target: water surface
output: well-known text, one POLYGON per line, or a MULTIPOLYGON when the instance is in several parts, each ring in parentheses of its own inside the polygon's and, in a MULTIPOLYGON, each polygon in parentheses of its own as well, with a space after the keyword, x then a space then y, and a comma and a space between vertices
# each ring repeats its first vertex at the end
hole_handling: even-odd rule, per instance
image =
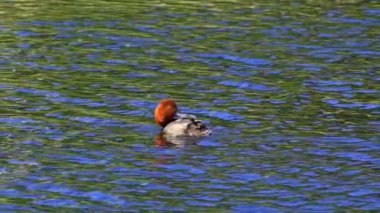
POLYGON ((331 212, 339 210, 380 210, 380 136, 379 14, 380 7, 377 1, 286 1, 278 2, 256 1, 151 1, 144 3, 137 1, 119 2, 97 1, 47 1, 25 0, 0 2, 0 144, 0 212, 22 211, 71 210, 109 211, 113 210, 140 211, 176 211, 286 212, 290 211, 317 212, 331 212), (152 122, 152 112, 157 102, 163 98, 176 99, 182 112, 194 114, 206 122, 215 132, 211 137, 203 138, 183 146, 169 146, 158 136, 160 129, 152 122))

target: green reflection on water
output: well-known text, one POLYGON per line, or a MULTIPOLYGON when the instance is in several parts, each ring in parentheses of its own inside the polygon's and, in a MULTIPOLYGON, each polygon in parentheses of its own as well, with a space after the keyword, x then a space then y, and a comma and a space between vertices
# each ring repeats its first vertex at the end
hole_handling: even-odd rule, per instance
MULTIPOLYGON (((306 150, 325 149, 330 152, 357 151, 374 157, 378 153, 369 146, 359 150, 354 146, 320 142, 309 138, 321 136, 344 136, 376 142, 378 128, 379 84, 376 48, 378 30, 373 17, 365 12, 368 8, 376 7, 376 3, 344 4, 321 1, 296 2, 238 1, 152 1, 145 3, 138 1, 119 2, 97 1, 42 1, 10 1, 0 4, 0 50, 0 97, 1 103, 0 114, 2 118, 31 119, 35 122, 1 122, 0 132, 4 134, 2 163, 10 175, 1 179, 0 183, 29 193, 36 193, 11 182, 12 179, 22 182, 35 176, 47 178, 35 182, 63 183, 79 191, 105 191, 125 199, 140 202, 156 199, 167 206, 201 210, 223 210, 235 205, 278 199, 287 201, 291 198, 261 197, 252 193, 265 189, 286 189, 293 193, 312 194, 302 201, 312 203, 322 197, 334 194, 320 190, 279 184, 235 182, 229 175, 231 171, 245 173, 257 172, 266 177, 277 176, 309 183, 301 172, 313 171, 332 187, 339 182, 331 179, 330 172, 322 169, 330 165, 340 167, 335 174, 341 182, 349 181, 341 172, 359 169, 369 182, 375 183, 372 168, 375 164, 331 156, 308 155, 306 150), (216 134, 212 139, 225 146, 217 149, 192 146, 156 156, 152 138, 160 130, 153 125, 151 113, 155 103, 164 96, 176 99, 184 110, 202 109, 216 113, 198 114, 200 118, 209 120, 216 134), (154 178, 144 173, 125 176, 104 170, 119 167, 131 169, 143 168, 151 172, 176 173, 156 166, 161 164, 186 164, 206 171, 206 175, 193 175, 202 178, 196 188, 191 178, 154 178), (204 192, 211 196, 221 197, 221 204, 211 207, 195 207, 185 204, 187 193, 194 197, 204 192), (210 182, 224 179, 231 188, 241 189, 241 193, 210 189, 210 182), (141 186, 148 183, 162 184, 182 191, 165 196, 165 190, 150 190, 141 186), (127 187, 111 181, 123 179, 136 183, 136 191, 129 191, 127 187), (42 146, 22 146, 19 142, 37 139, 42 146), (224 112, 242 119, 228 119, 216 116, 224 112), (299 168, 300 172, 282 174, 280 170, 299 168), (211 156, 216 158, 204 164, 193 155, 201 159, 211 156), (257 66, 258 61, 241 59, 262 59, 270 63, 257 66), (213 164, 218 161, 232 165, 219 168, 213 164), (337 104, 327 100, 337 100, 342 104, 359 104, 358 107, 337 104), (25 163, 10 163, 9 159, 17 159, 25 163), (199 54, 225 54, 204 57, 199 54), (66 159, 55 156, 75 157, 66 159), (88 175, 80 172, 93 171, 88 175)), ((27 198, 4 198, 2 202, 27 206, 31 201, 27 198)), ((113 205, 81 198, 72 198, 81 204, 113 205)), ((50 198, 66 197, 59 193, 40 190, 50 198)), ((268 202, 267 206, 287 207, 268 202)), ((336 193, 345 198, 346 193, 336 193)))

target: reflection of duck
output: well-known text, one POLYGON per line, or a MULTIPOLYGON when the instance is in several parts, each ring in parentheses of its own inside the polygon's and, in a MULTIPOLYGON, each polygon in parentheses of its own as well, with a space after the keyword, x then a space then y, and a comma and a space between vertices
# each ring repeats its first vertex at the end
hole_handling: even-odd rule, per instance
POLYGON ((176 138, 176 139, 189 136, 194 137, 206 136, 210 134, 211 130, 206 127, 200 120, 196 120, 196 116, 184 114, 177 113, 177 105, 173 100, 165 99, 160 101, 155 110, 154 114, 155 122, 163 128, 162 133, 166 138, 176 138))
POLYGON ((173 137, 167 136, 162 133, 158 133, 154 138, 154 143, 156 146, 157 147, 163 147, 161 148, 170 147, 181 147, 190 142, 191 142, 190 140, 186 140, 186 138, 178 137, 173 137))
POLYGON ((170 147, 175 144, 169 142, 163 135, 164 134, 159 133, 161 134, 156 135, 154 138, 154 144, 158 147, 170 147))

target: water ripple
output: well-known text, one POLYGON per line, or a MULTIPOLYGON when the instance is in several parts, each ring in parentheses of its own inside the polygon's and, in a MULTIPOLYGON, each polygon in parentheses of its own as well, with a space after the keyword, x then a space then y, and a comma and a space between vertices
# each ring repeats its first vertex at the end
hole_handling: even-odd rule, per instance
POLYGON ((247 89, 261 91, 273 91, 277 90, 277 88, 271 87, 269 87, 265 85, 252 83, 248 82, 244 82, 228 81, 222 81, 217 84, 221 85, 235 87, 241 89, 247 89))
POLYGON ((231 61, 236 62, 238 62, 251 65, 269 65, 272 63, 269 61, 264 59, 250 58, 243 58, 226 54, 220 54, 206 53, 202 53, 204 54, 200 54, 194 55, 200 57, 211 58, 222 59, 231 61))
POLYGON ((378 70, 378 11, 373 2, 357 0, 348 2, 336 1, 321 5, 319 1, 266 2, 230 1, 185 1, 177 2, 164 0, 157 4, 132 1, 98 1, 43 4, 36 0, 11 2, 3 1, 0 5, 2 12, 0 67, 1 112, 0 123, 1 152, 0 181, 1 212, 72 211, 110 212, 114 211, 149 212, 295 212, 376 211, 380 208, 378 175, 380 146, 378 133, 380 129, 378 96, 380 89, 378 70), (193 139, 181 139, 182 145, 169 144, 180 140, 163 141, 160 128, 153 121, 153 112, 158 101, 165 98, 176 99, 180 111, 198 116, 214 131, 212 136, 193 139))

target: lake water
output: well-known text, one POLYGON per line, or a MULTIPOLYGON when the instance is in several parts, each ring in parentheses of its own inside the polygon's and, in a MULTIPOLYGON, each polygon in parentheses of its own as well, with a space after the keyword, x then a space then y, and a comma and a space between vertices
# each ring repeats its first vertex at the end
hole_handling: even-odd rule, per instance
POLYGON ((33 211, 143 211, 182 212, 186 211, 241 212, 331 212, 341 210, 380 210, 380 83, 379 48, 380 6, 379 1, 331 0, 285 1, 173 1, 145 1, 54 1, 22 0, 0 2, 0 212, 33 211), (175 99, 182 112, 193 114, 206 122, 213 130, 213 135, 179 146, 168 146, 158 136, 160 129, 153 122, 152 112, 158 101, 164 98, 175 99))

